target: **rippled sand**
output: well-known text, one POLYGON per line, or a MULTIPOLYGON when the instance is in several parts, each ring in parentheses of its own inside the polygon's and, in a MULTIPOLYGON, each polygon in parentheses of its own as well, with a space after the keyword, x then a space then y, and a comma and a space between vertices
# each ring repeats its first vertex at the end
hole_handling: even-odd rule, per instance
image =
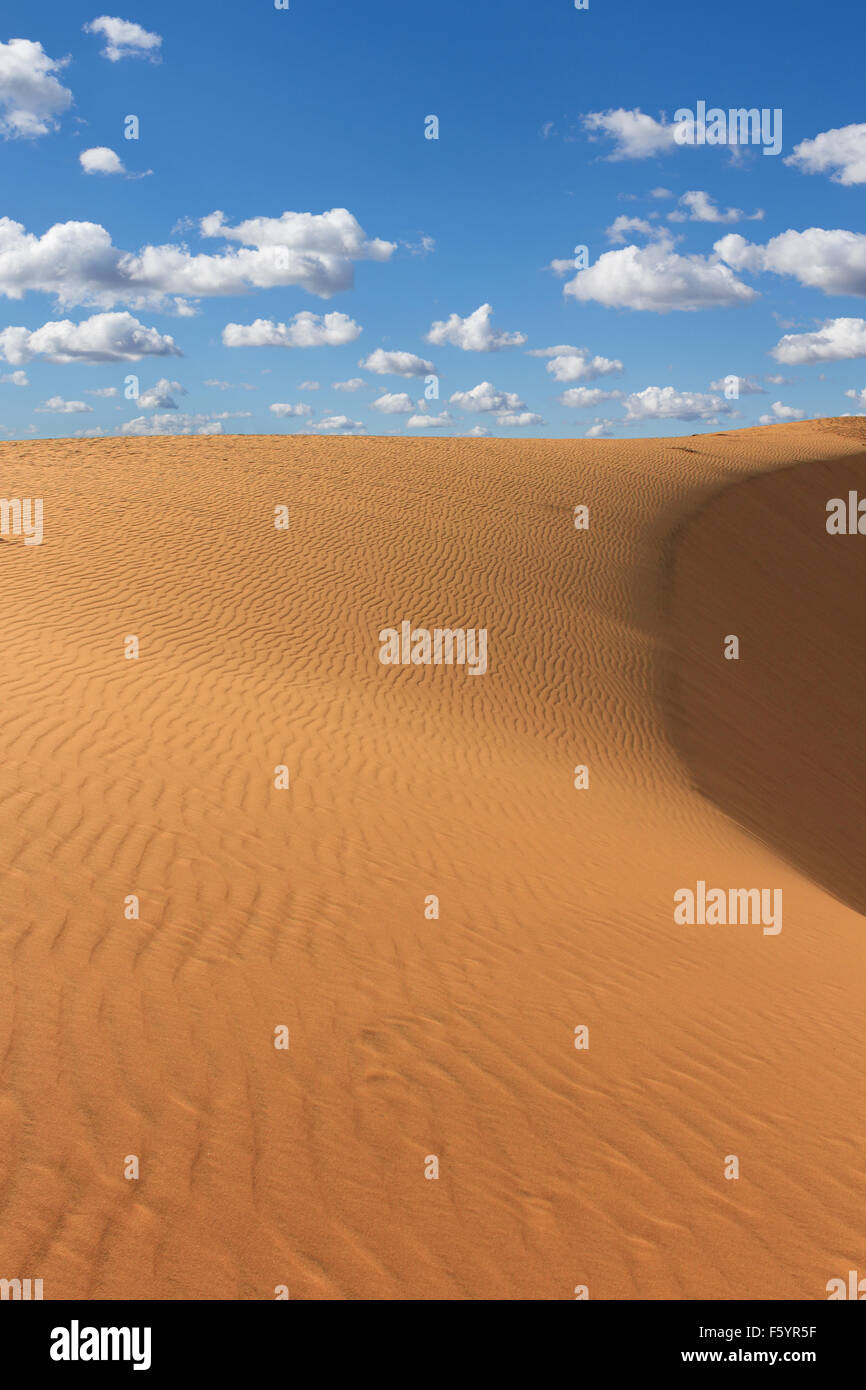
POLYGON ((866 1261, 862 1061, 866 1042, 863 825, 866 538, 825 536, 825 500, 866 484, 866 422, 850 419, 636 442, 270 437, 35 442, 0 446, 4 497, 44 497, 44 544, 0 543, 2 699, 0 783, 0 1277, 42 1277, 47 1298, 272 1299, 279 1284, 294 1298, 570 1299, 579 1284, 594 1298, 824 1298, 826 1281, 866 1261), (378 632, 407 619, 415 625, 487 628, 489 672, 380 665, 378 632), (784 927, 676 925, 672 894, 702 878, 712 885, 784 889, 784 927), (722 660, 727 633, 741 635, 741 661, 722 660), (589 531, 572 525, 578 503, 590 506, 589 531), (575 765, 589 767, 589 790, 574 790, 575 765), (288 533, 272 525, 279 504, 290 508, 288 533), (124 660, 126 636, 139 637, 140 658, 124 660), (279 764, 290 768, 290 790, 274 789, 279 764), (724 1179, 727 1156, 739 1157, 740 1180, 724 1179), (577 1025, 589 1027, 589 1049, 574 1048, 577 1025), (128 1155, 140 1159, 138 1181, 123 1176, 128 1155), (129 894, 140 897, 139 920, 124 916, 129 894), (439 920, 424 917, 429 894, 440 898, 439 920), (289 1050, 273 1047, 278 1026, 289 1028, 289 1050))

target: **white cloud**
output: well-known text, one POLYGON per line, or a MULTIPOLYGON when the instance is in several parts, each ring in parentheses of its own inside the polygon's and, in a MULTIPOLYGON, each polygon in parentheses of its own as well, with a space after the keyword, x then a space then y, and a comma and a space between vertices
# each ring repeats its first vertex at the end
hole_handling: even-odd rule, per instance
POLYGON ((620 360, 597 355, 590 357, 588 350, 584 348, 563 347, 541 351, 532 354, 540 356, 546 353, 554 354, 546 366, 546 371, 559 383, 597 380, 601 376, 623 372, 623 365, 620 360))
MULTIPOLYGON (((389 374, 398 375, 406 378, 419 377, 434 373, 434 367, 432 363, 409 352, 401 351, 388 351, 378 348, 365 359, 360 360, 358 364, 361 368, 366 369, 378 374, 389 374)), ((348 384, 344 383, 340 389, 348 389, 348 384)))
POLYGON ((546 268, 553 271, 559 278, 563 278, 572 272, 575 268, 575 259, 573 256, 568 258, 559 258, 552 260, 546 268))
POLYGON ((665 199, 673 197, 674 195, 672 191, 664 187, 655 187, 649 191, 649 196, 654 199, 665 199))
POLYGON ((427 234, 422 233, 419 242, 402 241, 401 245, 413 255, 425 255, 435 251, 435 239, 427 234))
POLYGON ((90 428, 82 429, 75 431, 73 437, 78 438, 96 438, 103 437, 105 432, 101 426, 95 426, 90 428))
POLYGON ((188 315, 196 312, 182 296, 205 297, 246 294, 252 290, 296 286, 325 299, 354 285, 354 258, 388 259, 381 249, 389 243, 368 242, 356 221, 344 208, 320 215, 287 213, 280 219, 254 219, 236 228, 225 227, 220 212, 202 220, 203 235, 231 238, 261 236, 262 245, 229 247, 215 254, 192 254, 184 244, 148 245, 133 253, 114 246, 107 230, 98 223, 75 221, 54 224, 39 238, 9 218, 0 218, 0 293, 18 300, 27 290, 54 294, 62 305, 84 304, 107 308, 122 302, 133 308, 167 308, 188 315), (292 244, 274 246, 269 240, 272 226, 279 225, 292 244))
POLYGON ((362 331, 359 325, 343 313, 333 312, 320 316, 308 311, 302 311, 294 315, 289 324, 259 318, 249 325, 230 323, 223 328, 222 341, 226 347, 275 346, 290 348, 343 345, 357 339, 362 331))
POLYGON ((25 387, 29 385, 29 380, 26 374, 23 370, 17 370, 10 373, 0 375, 0 383, 8 384, 20 387, 25 387))
POLYGON ((124 435, 145 436, 206 434, 219 434, 223 432, 222 423, 207 415, 195 414, 181 414, 175 415, 168 413, 149 416, 140 416, 125 422, 119 431, 124 435))
MULTIPOLYGON (((755 394, 766 394, 765 390, 756 379, 730 374, 736 376, 737 388, 740 396, 755 394)), ((710 382, 710 390, 724 392, 729 384, 725 377, 718 380, 710 382)))
MULTIPOLYGON (((653 235, 656 230, 651 223, 642 218, 619 215, 606 230, 606 234, 609 240, 616 244, 622 244, 626 242, 628 234, 634 232, 649 236, 653 235)), ((553 261, 551 266, 559 271, 560 267, 573 267, 573 262, 563 261, 553 261)))
POLYGON ((857 403, 866 407, 866 389, 859 391, 853 389, 845 390, 846 397, 852 399, 857 403))
POLYGON ((315 425, 315 429, 347 434, 351 433, 364 432, 365 428, 363 422, 353 420, 344 415, 336 415, 324 418, 315 425))
POLYGON ((866 295, 866 234, 839 229, 825 229, 813 227, 802 231, 788 230, 770 239, 765 246, 749 243, 740 234, 729 234, 715 243, 714 250, 720 258, 735 270, 768 271, 781 275, 790 275, 803 286, 820 289, 827 294, 866 295))
POLYGON ((714 223, 731 223, 743 220, 763 220, 764 212, 761 208, 747 217, 740 208, 728 208, 723 212, 707 192, 697 190, 684 193, 679 200, 679 205, 687 210, 684 212, 675 210, 668 214, 668 220, 677 221, 687 220, 714 223))
POLYGON ((0 331, 0 355, 13 365, 18 365, 39 357, 55 363, 88 362, 135 361, 150 356, 182 356, 171 335, 162 335, 154 328, 147 328, 132 315, 124 312, 96 314, 78 324, 66 320, 50 321, 32 332, 24 327, 11 326, 0 331))
POLYGON ((608 391, 598 388, 576 387, 566 390, 558 398, 559 403, 568 407, 580 408, 596 406, 604 401, 622 399, 624 393, 620 391, 608 391))
POLYGON ((415 409, 414 404, 408 393, 403 392, 399 393, 385 393, 372 403, 372 408, 376 409, 388 414, 409 414, 415 409))
POLYGON ((562 344, 545 348, 527 350, 526 355, 537 357, 552 357, 562 355, 571 355, 585 352, 585 349, 579 349, 571 345, 562 344))
POLYGON ((173 399, 174 395, 187 395, 188 393, 181 383, 162 378, 153 386, 139 395, 137 402, 139 408, 165 410, 175 410, 179 408, 177 402, 173 399))
POLYGON ((434 321, 425 339, 436 345, 450 344, 466 351, 494 351, 513 346, 518 346, 526 341, 526 335, 518 332, 508 333, 493 330, 490 321, 493 311, 490 303, 485 303, 464 319, 453 312, 447 321, 434 321))
MULTIPOLYGON (((278 252, 318 253, 324 256, 362 260, 387 261, 396 249, 396 244, 380 239, 368 239, 355 217, 344 208, 335 208, 321 214, 301 213, 286 210, 279 218, 259 217, 248 219, 233 227, 226 224, 224 214, 218 210, 200 220, 200 231, 205 238, 217 237, 239 242, 246 246, 278 252)), ((278 262, 282 256, 276 255, 274 259, 278 262)))
POLYGON ((81 401, 66 400, 59 396, 54 396, 45 401, 41 406, 35 407, 35 413, 55 413, 59 414, 92 413, 94 408, 81 401))
POLYGON ((583 123, 591 138, 597 133, 612 138, 615 142, 615 148, 607 158, 611 160, 630 158, 645 158, 671 151, 675 148, 674 132, 678 129, 676 125, 664 124, 637 109, 629 110, 619 108, 603 112, 589 113, 583 117, 583 123))
POLYGON ((582 271, 564 287, 564 293, 581 302, 595 301, 611 308, 628 308, 661 313, 745 304, 756 298, 756 291, 736 279, 729 267, 698 255, 682 256, 675 252, 671 240, 664 236, 642 248, 632 245, 619 250, 603 253, 594 264, 582 271))
POLYGON ((486 437, 490 436, 490 430, 486 427, 477 423, 476 425, 466 432, 467 437, 486 437))
POLYGON ((356 377, 345 381, 332 383, 332 389, 335 390, 354 392, 364 387, 367 383, 361 378, 356 377))
POLYGON ((860 123, 833 129, 822 133, 795 146, 793 153, 783 161, 805 173, 829 173, 833 181, 848 186, 866 183, 866 124, 860 123))
POLYGON ((83 32, 101 35, 106 41, 105 45, 100 54, 114 63, 126 57, 147 57, 154 61, 159 61, 159 52, 162 42, 161 36, 147 31, 136 23, 115 17, 101 16, 83 26, 83 32))
POLYGON ((785 334, 772 350, 771 354, 777 361, 791 365, 852 359, 866 356, 866 320, 860 318, 844 317, 826 321, 818 330, 800 334, 785 334))
POLYGON ((45 53, 40 42, 13 37, 8 43, 0 43, 0 132, 6 138, 31 138, 44 135, 58 126, 58 115, 68 109, 72 102, 72 93, 59 82, 56 75, 69 60, 53 60, 45 53))
POLYGON ((626 413, 624 420, 631 421, 661 419, 678 419, 683 420, 708 419, 720 413, 730 413, 730 406, 718 396, 695 392, 680 392, 669 386, 662 388, 651 386, 640 392, 629 394, 625 400, 626 413))
POLYGON ((467 391, 456 391, 450 398, 450 403, 470 412, 518 412, 525 409, 525 404, 516 393, 499 391, 489 381, 484 381, 467 391))
POLYGON ((122 174, 126 172, 124 164, 116 153, 108 147, 91 147, 80 153, 79 159, 85 173, 92 174, 122 174))
POLYGON ((805 411, 784 405, 778 401, 772 404, 771 408, 772 414, 762 415, 759 419, 759 424, 763 425, 776 423, 782 421, 800 420, 804 417, 805 411))
POLYGON ((269 406, 270 412, 281 418, 300 418, 312 416, 313 411, 310 405, 302 403, 297 404, 281 403, 274 403, 269 406))
POLYGON ((298 387, 299 390, 316 390, 320 389, 320 382, 313 380, 307 380, 300 383, 298 387))
POLYGON ((452 423, 452 417, 448 411, 443 411, 438 415, 431 415, 424 413, 412 415, 406 423, 408 428, 444 427, 452 423))
POLYGON ((521 412, 504 412, 496 415, 498 425, 511 427, 535 425, 544 425, 544 420, 540 415, 527 411, 521 412))
POLYGON ((587 429, 584 437, 589 438, 607 438, 612 437, 612 432, 610 428, 611 421, 598 421, 587 429))

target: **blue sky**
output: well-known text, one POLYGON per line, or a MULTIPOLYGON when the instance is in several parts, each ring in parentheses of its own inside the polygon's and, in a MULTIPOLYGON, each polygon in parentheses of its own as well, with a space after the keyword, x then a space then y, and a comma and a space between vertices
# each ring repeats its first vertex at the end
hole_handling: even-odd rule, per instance
POLYGON ((6 2, 0 39, 0 427, 4 438, 177 433, 342 433, 572 437, 672 435, 866 410, 866 234, 860 231, 866 173, 858 10, 851 5, 729 3, 723 7, 594 0, 580 12, 571 2, 409 5, 292 0, 285 11, 264 0, 233 6, 143 4, 105 16, 91 4, 6 2), (698 126, 675 115, 706 108, 781 111, 781 152, 736 142, 729 119, 720 144, 698 144, 698 126), (138 117, 139 139, 124 138, 127 116, 138 117), (425 139, 425 117, 438 117, 438 139, 425 139), (589 264, 576 269, 573 248, 583 245, 589 264))

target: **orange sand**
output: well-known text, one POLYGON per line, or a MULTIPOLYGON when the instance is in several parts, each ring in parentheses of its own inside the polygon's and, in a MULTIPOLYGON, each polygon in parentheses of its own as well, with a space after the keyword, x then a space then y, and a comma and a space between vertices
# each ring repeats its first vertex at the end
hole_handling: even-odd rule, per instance
POLYGON ((592 1298, 824 1298, 827 1279, 866 1269, 863 1088, 866 888, 862 848, 865 538, 824 535, 824 502, 866 482, 866 422, 843 420, 638 442, 272 437, 38 442, 0 446, 0 493, 45 498, 45 543, 2 542, 0 853, 0 1277, 42 1277, 48 1298, 271 1299, 281 1283, 298 1299, 570 1299, 583 1283, 592 1298), (400 623, 488 628, 490 671, 380 666, 377 632, 400 623), (694 883, 784 889, 784 927, 675 925, 672 893, 694 883), (725 634, 741 634, 741 661, 722 661, 725 634), (590 531, 573 529, 576 503, 590 505, 590 531), (274 530, 273 507, 290 506, 290 532, 274 530), (290 791, 274 790, 274 767, 291 768, 290 791), (589 766, 590 789, 573 789, 574 765, 589 766), (140 637, 140 659, 123 659, 125 635, 140 637), (140 921, 124 918, 124 898, 140 895, 140 921), (425 920, 426 895, 440 896, 440 920, 425 920), (277 1025, 289 1026, 290 1050, 273 1047, 277 1025), (140 1180, 124 1179, 129 1154, 140 1157, 140 1180), (573 1047, 578 1024, 589 1026, 589 1050, 573 1047), (425 1156, 436 1154, 441 1177, 425 1180, 425 1156), (732 1153, 742 1176, 723 1177, 732 1153))

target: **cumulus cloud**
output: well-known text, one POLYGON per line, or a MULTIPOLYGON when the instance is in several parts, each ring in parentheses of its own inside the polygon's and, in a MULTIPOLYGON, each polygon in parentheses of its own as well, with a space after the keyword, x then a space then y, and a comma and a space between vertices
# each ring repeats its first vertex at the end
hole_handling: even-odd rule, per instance
POLYGON ((354 392, 364 387, 367 383, 361 378, 356 377, 345 381, 332 383, 332 389, 335 390, 354 392))
POLYGON ((585 349, 579 349, 571 345, 562 344, 544 348, 528 349, 526 355, 542 358, 547 357, 549 358, 561 355, 569 355, 583 353, 585 349))
POLYGON ((29 380, 26 374, 23 370, 17 370, 10 373, 0 375, 0 383, 14 385, 14 386, 25 387, 29 385, 29 380))
POLYGON ((68 109, 72 102, 72 93, 61 84, 56 75, 69 60, 54 60, 45 53, 40 42, 13 37, 8 43, 0 43, 0 133, 6 138, 35 138, 57 128, 59 115, 68 109))
POLYGON ((671 151, 677 146, 673 135, 678 126, 660 122, 637 109, 629 110, 619 108, 603 112, 589 113, 583 117, 583 124, 592 139, 602 136, 612 138, 615 143, 614 151, 606 157, 611 160, 619 160, 629 158, 645 158, 671 151))
POLYGON ((511 427, 535 425, 544 425, 544 420, 540 415, 527 411, 521 412, 504 412, 496 415, 498 425, 511 427))
POLYGON ((729 234, 715 243, 714 249, 719 258, 735 270, 767 271, 792 277, 805 287, 821 289, 826 294, 866 295, 866 234, 839 229, 825 229, 814 227, 801 231, 788 230, 772 238, 763 246, 747 242, 740 234, 729 234))
MULTIPOLYGON (((729 374, 735 377, 739 396, 754 394, 766 394, 765 388, 754 378, 729 374)), ((724 392, 730 383, 727 378, 720 378, 719 380, 710 382, 710 390, 724 392)))
POLYGON ((310 405, 302 403, 297 404, 281 403, 274 403, 269 406, 269 411, 280 418, 290 418, 295 417, 300 418, 312 416, 313 411, 310 405))
POLYGON ((83 32, 103 36, 105 45, 100 54, 113 62, 129 57, 145 57, 153 61, 159 61, 159 52, 162 42, 161 36, 147 31, 140 25, 117 17, 101 16, 84 25, 83 32))
POLYGON ((609 426, 614 422, 607 420, 600 420, 595 423, 586 430, 584 438, 607 438, 612 437, 612 432, 609 426))
POLYGON ((162 335, 154 328, 146 328, 133 315, 124 312, 96 314, 77 324, 68 320, 50 321, 32 332, 24 327, 11 326, 0 331, 0 356, 13 365, 23 364, 37 357, 56 363, 136 361, 149 356, 182 356, 171 335, 162 335))
MULTIPOLYGON (((379 348, 357 363, 360 367, 378 374, 389 374, 398 375, 406 378, 419 377, 434 373, 434 367, 432 363, 412 353, 403 351, 389 351, 379 348)), ((343 383, 341 389, 349 389, 349 383, 343 383)))
POLYGON ((551 358, 546 365, 547 372, 559 383, 595 380, 605 375, 620 373, 623 369, 623 363, 617 359, 610 359, 599 355, 591 356, 586 348, 573 348, 564 345, 558 348, 538 350, 531 355, 541 356, 547 355, 551 358))
POLYGON ((564 286, 564 293, 581 302, 595 301, 611 308, 627 308, 664 313, 675 310, 686 311, 745 304, 756 298, 756 291, 737 279, 728 265, 696 255, 682 256, 675 252, 670 237, 663 236, 642 248, 631 245, 620 250, 603 253, 594 264, 583 270, 564 286))
POLYGON ((740 208, 729 208, 723 211, 706 192, 695 190, 684 193, 679 200, 679 208, 668 214, 668 221, 682 221, 686 220, 715 223, 731 223, 743 220, 762 220, 765 214, 762 208, 747 216, 740 208))
POLYGON ((84 304, 107 308, 122 302, 133 308, 172 306, 176 313, 195 313, 183 298, 246 294, 253 290, 297 286, 324 299, 353 286, 355 259, 387 259, 389 243, 367 241, 357 221, 343 208, 319 215, 286 212, 280 219, 253 219, 235 228, 225 226, 221 212, 202 219, 202 235, 237 240, 260 238, 260 244, 229 246, 215 254, 192 254, 185 244, 148 245, 133 253, 114 246, 109 232, 98 223, 71 221, 55 224, 38 237, 10 218, 0 218, 0 294, 17 299, 28 291, 54 294, 62 305, 84 304), (277 245, 271 241, 276 225, 287 242, 277 245))
POLYGON ((564 391, 557 399, 563 406, 578 408, 593 407, 604 401, 622 399, 623 392, 617 390, 609 392, 599 388, 575 387, 564 391))
MULTIPOLYGON (((606 234, 609 240, 616 244, 622 244, 626 242, 629 233, 637 233, 649 236, 653 235, 657 230, 651 223, 642 218, 619 215, 606 230, 606 234)), ((550 264, 559 272, 561 267, 573 267, 573 262, 565 261, 555 261, 550 264)))
POLYGON ((125 422, 120 431, 123 435, 145 436, 207 434, 219 434, 223 432, 222 422, 206 415, 196 414, 181 414, 175 415, 168 413, 149 416, 140 416, 125 422))
POLYGON ((546 268, 553 271, 559 278, 563 278, 572 272, 576 268, 575 257, 569 257, 567 258, 559 258, 552 260, 546 268))
POLYGON ((626 414, 624 420, 635 421, 666 419, 678 419, 683 420, 708 419, 720 413, 730 413, 731 406, 717 396, 699 392, 680 392, 670 386, 662 388, 651 386, 640 392, 629 394, 625 399, 626 414))
POLYGON ((762 415, 759 419, 759 424, 763 425, 777 423, 781 421, 788 421, 799 420, 804 417, 805 411, 787 406, 778 401, 772 404, 771 408, 772 414, 762 415))
POLYGON ((217 211, 201 219, 200 229, 203 236, 224 238, 252 247, 304 253, 316 251, 324 255, 362 260, 387 261, 396 249, 396 244, 380 239, 368 239, 354 216, 344 208, 335 208, 323 214, 300 213, 286 210, 279 218, 259 217, 248 219, 233 227, 227 225, 223 212, 217 211))
POLYGON ((436 345, 450 344, 467 351, 495 351, 514 346, 518 346, 526 341, 526 335, 519 332, 506 332, 494 331, 490 322, 493 309, 489 303, 485 303, 464 319, 453 312, 446 321, 434 321, 425 339, 436 345))
POLYGON ((772 350, 771 354, 777 361, 791 365, 852 359, 866 356, 866 320, 861 318, 843 317, 826 321, 819 329, 803 334, 785 334, 772 350))
POLYGON ((422 413, 416 414, 410 417, 407 422, 407 428, 423 428, 430 427, 437 428, 444 427, 452 423, 452 417, 448 411, 442 411, 439 415, 433 415, 422 413))
POLYGON ((829 130, 799 143, 783 161, 805 173, 828 173, 833 181, 848 186, 866 183, 866 124, 859 123, 829 130))
POLYGON ((318 430, 347 434, 365 432, 364 422, 353 420, 344 415, 327 416, 313 426, 318 430))
POLYGON ((139 395, 137 402, 139 408, 165 410, 175 410, 179 408, 174 398, 175 395, 187 395, 188 393, 181 383, 162 378, 155 385, 139 395))
POLYGON ((79 159, 85 173, 92 174, 122 174, 126 172, 124 164, 116 153, 108 147, 91 147, 80 153, 79 159))
POLYGON ((298 390, 316 390, 320 389, 320 382, 313 380, 307 380, 299 383, 298 390))
POLYGON ((275 346, 290 348, 342 345, 356 340, 363 330, 348 316, 338 311, 319 316, 309 311, 301 311, 295 315, 288 324, 259 318, 249 325, 230 323, 223 328, 222 341, 226 347, 246 347, 275 346))
POLYGON ((66 400, 59 396, 54 396, 45 401, 42 405, 35 407, 35 413, 55 413, 59 414, 92 413, 94 408, 82 401, 66 400))
POLYGON ((388 414, 409 414, 414 410, 414 403, 406 392, 400 393, 385 393, 372 402, 372 407, 388 414))
POLYGON ((489 381, 484 381, 467 391, 457 391, 450 398, 450 403, 470 412, 519 412, 525 409, 525 404, 516 393, 499 391, 489 381))

